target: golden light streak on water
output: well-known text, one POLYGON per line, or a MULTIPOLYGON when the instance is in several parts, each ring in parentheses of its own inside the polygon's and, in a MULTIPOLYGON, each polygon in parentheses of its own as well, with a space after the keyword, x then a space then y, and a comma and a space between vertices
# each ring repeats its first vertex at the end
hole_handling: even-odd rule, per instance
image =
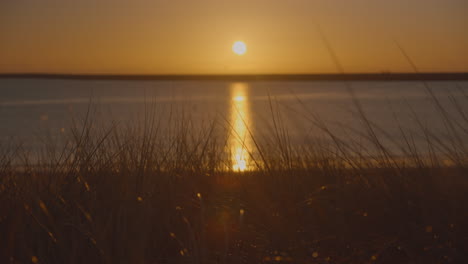
POLYGON ((248 85, 245 83, 232 83, 230 89, 231 107, 230 105, 231 118, 230 122, 232 127, 232 131, 229 143, 231 153, 232 169, 241 172, 253 169, 252 168, 249 152, 253 149, 248 127, 250 127, 251 117, 248 96, 248 85))

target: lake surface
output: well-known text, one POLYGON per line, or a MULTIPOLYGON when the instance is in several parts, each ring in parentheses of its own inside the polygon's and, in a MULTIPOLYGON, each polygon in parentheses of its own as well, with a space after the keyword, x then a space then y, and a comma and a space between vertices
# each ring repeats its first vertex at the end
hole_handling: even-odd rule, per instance
MULTIPOLYGON (((0 79, 0 144, 5 145, 13 141, 23 143, 26 149, 40 148, 40 138, 47 134, 53 138, 65 132, 70 128, 72 117, 76 119, 83 118, 91 105, 93 115, 98 125, 110 124, 112 120, 119 124, 134 124, 143 121, 149 109, 156 109, 155 113, 162 119, 176 119, 183 115, 196 127, 203 127, 212 123, 233 130, 236 138, 230 143, 241 167, 244 153, 243 149, 251 143, 251 136, 262 139, 274 136, 274 132, 280 127, 286 130, 291 143, 300 145, 315 138, 321 138, 326 140, 327 136, 314 123, 319 119, 336 134, 345 137, 357 137, 359 133, 350 133, 350 131, 362 131, 364 127, 357 113, 357 105, 361 106, 368 119, 383 133, 392 135, 399 141, 400 128, 417 134, 423 127, 442 137, 447 136, 447 126, 433 99, 428 92, 428 86, 452 119, 463 121, 462 113, 468 110, 468 82, 443 81, 427 83, 427 87, 421 82, 350 82, 349 86, 337 81, 269 82, 265 81, 243 82, 199 81, 145 81, 22 79, 0 79), (354 94, 354 101, 349 88, 354 94)), ((425 141, 418 139, 416 143, 423 146, 425 141)))

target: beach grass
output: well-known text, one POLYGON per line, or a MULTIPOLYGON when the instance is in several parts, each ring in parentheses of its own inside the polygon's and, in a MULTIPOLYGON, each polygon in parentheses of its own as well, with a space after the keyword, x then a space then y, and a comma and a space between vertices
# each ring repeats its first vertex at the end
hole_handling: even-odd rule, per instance
POLYGON ((17 142, 2 146, 0 155, 0 263, 358 263, 465 263, 468 259, 468 199, 467 154, 468 122, 460 98, 451 98, 459 118, 453 118, 433 95, 432 100, 446 128, 445 138, 435 134, 421 122, 417 134, 399 127, 400 135, 390 135, 369 120, 358 101, 354 101, 361 130, 338 135, 317 115, 305 110, 301 114, 328 138, 326 142, 312 140, 297 146, 290 142, 287 128, 282 125, 280 112, 272 108, 271 120, 274 125, 269 138, 256 138, 253 132, 248 134, 252 143, 248 152, 251 165, 249 170, 234 170, 226 134, 233 127, 214 121, 197 128, 187 116, 171 113, 160 114, 150 106, 143 116, 141 123, 100 125, 95 122, 91 104, 86 115, 76 119, 64 135, 60 145, 55 138, 44 137, 43 146, 33 160, 30 152, 17 142), (416 139, 425 142, 424 149, 415 144, 416 139), (359 134, 359 143, 352 134, 359 134))

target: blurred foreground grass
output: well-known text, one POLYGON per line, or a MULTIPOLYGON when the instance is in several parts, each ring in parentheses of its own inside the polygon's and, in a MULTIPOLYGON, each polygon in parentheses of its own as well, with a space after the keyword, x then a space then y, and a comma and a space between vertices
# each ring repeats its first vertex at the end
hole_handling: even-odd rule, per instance
MULTIPOLYGON (((457 123, 440 107, 441 116, 446 125, 448 139, 438 137, 422 125, 419 134, 409 134, 402 128, 398 143, 393 136, 381 132, 361 111, 357 111, 363 126, 359 144, 350 137, 336 135, 317 117, 310 113, 309 120, 330 139, 328 145, 317 142, 296 146, 289 143, 287 129, 278 126, 271 132, 273 144, 265 144, 251 135, 253 149, 247 150, 253 170, 233 171, 226 148, 229 140, 216 133, 216 123, 195 129, 185 118, 172 119, 170 128, 163 129, 158 115, 148 115, 141 126, 112 125, 106 128, 95 126, 90 113, 67 130, 66 143, 61 145, 53 139, 46 140, 38 160, 32 161, 29 153, 16 144, 2 146, 0 158, 0 263, 464 263, 468 262, 468 161, 465 140, 468 136, 468 121, 460 107, 457 123), (422 151, 413 144, 416 138, 426 142, 427 148, 422 151), (391 148, 383 142, 393 142, 391 148), (395 154, 395 146, 401 153, 395 154)), ((280 115, 272 114, 272 121, 278 120, 280 115)))

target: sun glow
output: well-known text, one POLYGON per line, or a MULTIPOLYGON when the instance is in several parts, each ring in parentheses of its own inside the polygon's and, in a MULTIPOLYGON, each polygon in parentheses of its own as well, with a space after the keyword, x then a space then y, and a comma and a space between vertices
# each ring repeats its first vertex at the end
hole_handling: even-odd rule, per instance
POLYGON ((247 84, 241 83, 234 83, 231 87, 231 120, 232 132, 229 144, 231 153, 232 169, 240 172, 250 170, 252 166, 250 158, 251 145, 252 145, 249 133, 248 132, 248 127, 250 124, 250 111, 247 98, 247 91, 248 87, 247 84))
POLYGON ((247 48, 246 44, 242 41, 237 41, 233 44, 232 49, 232 50, 235 54, 239 55, 243 55, 247 52, 247 48))
POLYGON ((241 95, 237 95, 239 96, 236 96, 232 99, 235 101, 240 102, 245 100, 245 97, 241 95))

